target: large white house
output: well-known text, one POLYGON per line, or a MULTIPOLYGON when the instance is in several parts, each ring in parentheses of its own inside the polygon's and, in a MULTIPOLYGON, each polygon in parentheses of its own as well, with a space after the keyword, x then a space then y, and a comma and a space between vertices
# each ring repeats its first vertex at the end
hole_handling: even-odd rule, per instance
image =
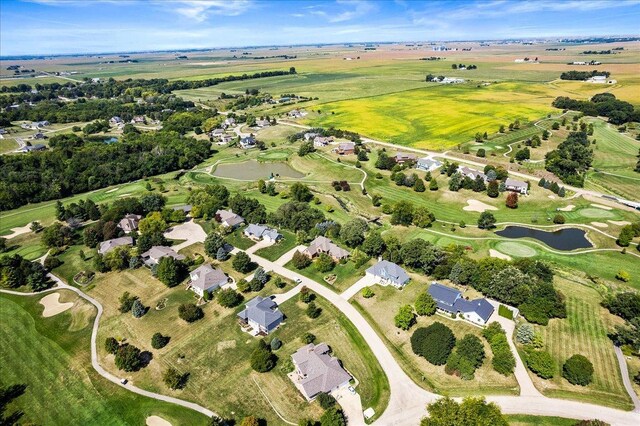
POLYGON ((189 289, 203 298, 205 292, 211 293, 219 288, 228 282, 228 277, 222 270, 213 268, 211 264, 204 264, 199 267, 190 273, 190 278, 189 289))

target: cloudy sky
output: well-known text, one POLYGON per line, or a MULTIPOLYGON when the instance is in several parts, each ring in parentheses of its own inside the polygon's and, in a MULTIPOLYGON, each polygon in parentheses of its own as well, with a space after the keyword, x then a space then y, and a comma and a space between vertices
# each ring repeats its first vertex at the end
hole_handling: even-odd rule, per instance
POLYGON ((118 52, 124 51, 345 42, 383 41, 466 40, 538 37, 640 34, 640 0, 555 0, 417 1, 407 0, 371 1, 339 0, 335 1, 197 0, 0 0, 0 55, 118 52))

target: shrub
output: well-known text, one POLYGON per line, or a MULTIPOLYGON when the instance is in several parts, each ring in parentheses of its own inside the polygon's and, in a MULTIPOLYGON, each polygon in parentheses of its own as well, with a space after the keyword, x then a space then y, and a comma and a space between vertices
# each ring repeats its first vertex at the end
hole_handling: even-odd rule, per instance
POLYGON ((336 407, 332 407, 324 412, 320 419, 320 424, 323 426, 346 426, 347 424, 343 411, 336 407))
POLYGON ((271 341, 269 347, 270 345, 271 350, 278 350, 282 345, 282 341, 276 337, 274 337, 271 341))
POLYGON ((482 229, 491 229, 495 227, 496 220, 493 214, 487 211, 483 212, 482 212, 479 218, 477 223, 479 228, 482 229))
POLYGON ((370 298, 374 296, 375 294, 371 289, 370 287, 365 287, 362 292, 362 296, 365 298, 370 298))
POLYGON ((306 315, 310 318, 314 319, 318 317, 321 313, 322 309, 316 306, 316 304, 312 301, 310 302, 309 302, 307 307, 306 310, 306 315))
POLYGON ((534 329, 532 325, 524 323, 517 328, 516 333, 516 340, 520 343, 524 344, 528 344, 532 343, 535 335, 534 329))
POLYGON ((119 299, 120 304, 119 309, 120 313, 125 313, 131 311, 132 308, 134 303, 137 298, 136 296, 131 296, 128 292, 124 292, 120 298, 119 299))
POLYGON ((299 297, 300 301, 304 302, 305 303, 309 303, 315 299, 315 294, 310 291, 306 286, 302 286, 300 290, 299 297))
POLYGON ((625 270, 619 270, 616 275, 616 279, 617 279, 624 282, 628 282, 630 279, 631 278, 630 273, 625 270))
POLYGON ((264 340, 260 340, 257 346, 252 353, 250 357, 250 364, 253 370, 262 373, 267 372, 274 368, 276 364, 277 358, 266 344, 264 340))
POLYGON ((311 259, 306 255, 298 251, 296 251, 293 256, 292 260, 293 264, 296 269, 303 269, 307 267, 311 264, 311 259))
POLYGON ((170 340, 170 336, 165 336, 158 332, 157 332, 152 336, 151 343, 152 348, 156 349, 160 349, 164 347, 168 344, 170 340))
POLYGON ((115 364, 118 369, 123 370, 127 372, 137 371, 142 367, 141 352, 138 348, 129 344, 125 344, 120 346, 116 352, 115 357, 115 364))
POLYGON ((514 209, 518 207, 518 197, 517 193, 513 192, 511 192, 507 195, 506 199, 505 204, 508 208, 514 209))
POLYGON ((240 304, 243 300, 243 296, 231 288, 227 288, 217 292, 216 297, 217 302, 222 306, 227 308, 231 308, 236 306, 240 304))
POLYGON ((115 354, 120 346, 118 342, 115 338, 111 337, 107 337, 105 341, 105 350, 110 354, 115 354))
POLYGON ((398 313, 394 318, 395 326, 403 330, 407 330, 411 328, 411 326, 415 324, 416 320, 415 319, 415 315, 413 309, 410 305, 405 305, 400 307, 398 313))
POLYGON ((316 399, 320 405, 324 410, 327 410, 335 406, 336 402, 335 398, 331 395, 327 393, 323 392, 321 392, 316 398, 316 399))
POLYGON ((315 260, 315 266, 317 271, 323 273, 331 271, 335 267, 335 263, 331 256, 325 253, 321 253, 315 260))
POLYGON ((306 332, 302 337, 303 342, 304 342, 307 344, 313 343, 316 339, 316 336, 311 333, 306 332))
POLYGON ((472 334, 468 334, 456 343, 456 352, 463 358, 468 360, 475 369, 481 366, 485 357, 484 347, 480 339, 476 336, 472 334))
POLYGON ((436 310, 436 306, 435 302, 429 293, 425 292, 421 292, 417 298, 415 304, 415 309, 417 314, 421 316, 427 315, 428 316, 435 314, 436 310))
POLYGON ((496 322, 492 322, 482 332, 484 338, 489 342, 494 356, 493 355, 492 365, 495 371, 505 376, 511 374, 515 368, 515 359, 510 349, 505 333, 500 324, 496 322))
POLYGON ((239 272, 244 273, 248 273, 253 269, 254 265, 249 256, 244 252, 242 251, 235 255, 232 261, 232 265, 233 269, 239 272))
POLYGON ((533 372, 540 377, 544 379, 549 379, 553 377, 555 372, 555 364, 551 356, 548 352, 544 351, 528 351, 525 358, 526 364, 529 369, 533 372))
POLYGON ((594 371, 592 363, 584 356, 579 354, 575 354, 568 359, 564 364, 562 373, 563 377, 571 383, 576 385, 585 386, 591 383, 594 371))
POLYGON ((198 320, 204 317, 204 313, 201 308, 192 303, 186 303, 181 305, 180 305, 178 309, 179 317, 185 321, 190 323, 198 320))
POLYGON ((553 222, 556 224, 564 224, 566 220, 564 216, 561 214, 556 214, 553 219, 553 222))
POLYGON ((163 381, 169 388, 173 390, 182 389, 185 387, 189 377, 189 373, 182 374, 173 368, 170 368, 163 373, 163 381))
POLYGON ((411 337, 411 345, 414 353, 425 358, 431 363, 435 365, 444 365, 446 362, 455 344, 456 339, 451 330, 446 326, 438 321, 425 328, 418 328, 411 337))

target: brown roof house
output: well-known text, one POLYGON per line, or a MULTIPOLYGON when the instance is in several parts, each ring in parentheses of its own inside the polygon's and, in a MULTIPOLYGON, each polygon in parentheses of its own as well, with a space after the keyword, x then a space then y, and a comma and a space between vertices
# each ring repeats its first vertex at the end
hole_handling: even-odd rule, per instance
POLYGON ((228 277, 222 270, 213 268, 211 264, 204 264, 190 272, 190 278, 189 289, 203 298, 205 292, 211 293, 219 288, 228 282, 228 277))
POLYGON ((297 387, 309 402, 321 393, 327 393, 347 385, 352 378, 350 374, 343 368, 338 359, 330 355, 330 349, 328 345, 324 343, 316 345, 311 343, 297 350, 292 356, 292 359, 295 369, 289 376, 297 387))
POLYGON ((355 150, 355 143, 351 142, 347 142, 345 143, 340 143, 333 151, 340 155, 347 155, 354 154, 355 150))
POLYGON ((173 258, 177 260, 184 260, 185 256, 179 254, 169 247, 163 246, 153 246, 150 250, 141 254, 142 259, 145 264, 150 267, 159 263, 160 259, 168 256, 173 258))
POLYGON ((329 254, 336 262, 347 258, 350 254, 348 251, 340 247, 335 244, 329 239, 323 236, 318 236, 313 240, 307 248, 302 252, 308 256, 308 257, 313 258, 323 253, 329 254))
POLYGON ((412 163, 416 162, 417 156, 411 153, 397 152, 395 156, 393 157, 395 161, 397 164, 412 163))
POLYGON ((132 214, 127 214, 119 221, 118 226, 121 229, 126 233, 129 233, 138 229, 138 224, 142 217, 140 215, 132 214))
POLYGON ((121 237, 118 238, 107 240, 100 243, 98 250, 99 254, 103 255, 107 253, 117 247, 122 246, 133 246, 133 239, 130 237, 121 237))

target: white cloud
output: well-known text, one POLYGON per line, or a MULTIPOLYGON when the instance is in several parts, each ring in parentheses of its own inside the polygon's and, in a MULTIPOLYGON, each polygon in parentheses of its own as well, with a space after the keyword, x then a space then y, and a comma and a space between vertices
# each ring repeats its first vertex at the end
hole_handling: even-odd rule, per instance
MULTIPOLYGON (((249 0, 189 0, 172 0, 171 3, 177 6, 174 11, 188 18, 201 22, 207 20, 212 14, 216 15, 235 16, 242 14, 252 6, 252 2, 249 0)), ((166 6, 168 2, 161 2, 166 6)))
POLYGON ((351 0, 340 0, 336 2, 339 5, 347 6, 348 9, 336 14, 329 19, 330 22, 342 22, 351 20, 365 15, 376 10, 376 6, 374 4, 367 1, 351 0))

